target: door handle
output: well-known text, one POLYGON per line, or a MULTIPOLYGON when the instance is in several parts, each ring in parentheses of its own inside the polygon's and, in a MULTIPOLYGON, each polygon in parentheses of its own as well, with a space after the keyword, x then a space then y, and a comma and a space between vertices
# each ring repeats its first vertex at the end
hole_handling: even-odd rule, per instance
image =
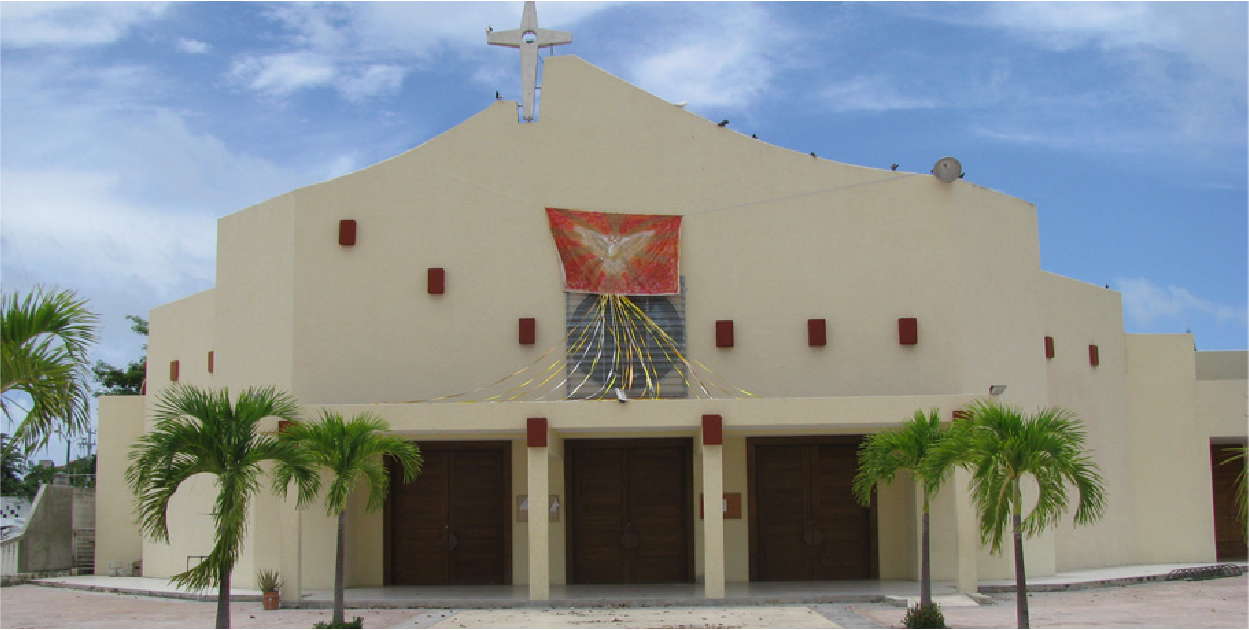
POLYGON ((637 547, 640 541, 638 535, 633 530, 631 522, 626 524, 624 532, 620 538, 621 546, 626 549, 633 549, 637 547))
POLYGON ((448 552, 455 550, 458 546, 458 537, 454 534, 448 531, 440 535, 440 545, 448 552))
POLYGON ((820 529, 814 527, 810 527, 804 531, 803 537, 804 543, 810 546, 817 546, 821 544, 823 539, 823 535, 820 529))

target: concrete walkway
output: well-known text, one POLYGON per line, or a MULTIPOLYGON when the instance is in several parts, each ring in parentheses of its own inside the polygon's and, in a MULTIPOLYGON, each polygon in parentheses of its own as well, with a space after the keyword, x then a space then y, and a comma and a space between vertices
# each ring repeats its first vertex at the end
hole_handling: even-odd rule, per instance
MULTIPOLYGON (((450 629, 479 628, 582 628, 586 627, 714 629, 739 628, 900 628, 905 609, 883 603, 862 603, 731 606, 707 603, 697 606, 526 607, 511 609, 406 609, 350 610, 347 618, 362 617, 366 628, 450 629)), ((1199 581, 1144 582, 1120 586, 1034 593, 1029 596, 1033 628, 1249 628, 1249 578, 1242 576, 1199 581)), ((214 625, 216 602, 96 592, 27 584, 0 589, 0 628, 206 628, 214 625)), ((265 612, 259 602, 231 603, 231 620, 233 628, 307 628, 330 617, 327 610, 286 609, 265 612)), ((943 610, 949 628, 1004 628, 1015 626, 1013 594, 996 594, 983 605, 950 607, 943 610)))
MULTIPOLYGON (((890 603, 903 607, 918 600, 918 581, 842 581, 834 582, 800 582, 728 583, 724 600, 706 600, 699 584, 651 585, 552 585, 550 601, 529 602, 527 586, 378 587, 348 588, 343 595, 348 609, 434 609, 588 607, 736 606, 837 603, 890 603)), ((1075 571, 1028 579, 1030 592, 1065 591, 1163 581, 1172 570, 1210 566, 1206 564, 1139 565, 1075 571)), ((203 601, 216 601, 216 591, 194 592, 182 589, 161 578, 139 577, 74 576, 33 580, 32 584, 82 590, 203 601)), ((958 593, 953 582, 934 582, 933 590, 937 603, 944 607, 975 606, 982 595, 958 593)), ((282 601, 283 608, 327 608, 332 606, 332 590, 306 590, 300 602, 282 601)), ((981 581, 980 593, 1013 593, 1013 580, 981 581)), ((232 602, 260 602, 260 591, 232 588, 232 602)), ((1246 562, 1234 563, 1246 570, 1246 562)))

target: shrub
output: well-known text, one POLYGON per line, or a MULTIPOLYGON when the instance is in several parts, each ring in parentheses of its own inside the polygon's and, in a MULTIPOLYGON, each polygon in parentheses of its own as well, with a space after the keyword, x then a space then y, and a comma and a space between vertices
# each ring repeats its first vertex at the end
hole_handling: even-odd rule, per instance
POLYGON ((257 582, 258 590, 265 592, 275 592, 280 590, 282 584, 279 580, 279 575, 277 571, 269 570, 261 570, 257 572, 257 582))
POLYGON ((923 607, 918 604, 908 609, 903 621, 905 628, 946 628, 944 617, 938 605, 934 603, 928 606, 923 607))
POLYGON ((354 620, 345 622, 340 625, 334 624, 332 621, 320 622, 315 623, 313 627, 317 629, 344 628, 362 629, 364 626, 362 617, 356 617, 354 620))

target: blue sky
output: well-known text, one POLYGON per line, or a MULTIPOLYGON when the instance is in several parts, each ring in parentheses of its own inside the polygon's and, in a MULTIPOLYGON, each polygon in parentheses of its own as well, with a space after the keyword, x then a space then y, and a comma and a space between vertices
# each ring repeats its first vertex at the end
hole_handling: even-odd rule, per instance
MULTIPOLYGON (((960 159, 970 181, 1037 204, 1043 269, 1120 290, 1128 332, 1193 333, 1200 350, 1247 348, 1247 58, 1246 3, 574 3, 538 2, 540 26, 573 32, 574 41, 554 54, 574 54, 671 102, 688 101, 689 110, 781 146, 848 163, 926 173, 942 155, 960 159)), ((292 189, 351 172, 409 150, 492 104, 496 89, 508 100, 520 100, 517 51, 485 45, 484 30, 517 28, 522 3, 52 3, 0 2, 0 280, 6 293, 44 283, 78 290, 101 315, 105 326, 95 357, 119 365, 143 352, 124 317, 213 286, 216 219, 292 189)))

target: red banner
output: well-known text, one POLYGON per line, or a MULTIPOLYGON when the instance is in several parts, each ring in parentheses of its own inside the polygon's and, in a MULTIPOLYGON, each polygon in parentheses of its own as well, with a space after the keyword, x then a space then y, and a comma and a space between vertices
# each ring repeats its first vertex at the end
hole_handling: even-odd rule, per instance
POLYGON ((625 295, 667 295, 680 293, 678 265, 681 215, 632 215, 547 208, 549 223, 562 263, 566 291, 572 292, 625 295))

